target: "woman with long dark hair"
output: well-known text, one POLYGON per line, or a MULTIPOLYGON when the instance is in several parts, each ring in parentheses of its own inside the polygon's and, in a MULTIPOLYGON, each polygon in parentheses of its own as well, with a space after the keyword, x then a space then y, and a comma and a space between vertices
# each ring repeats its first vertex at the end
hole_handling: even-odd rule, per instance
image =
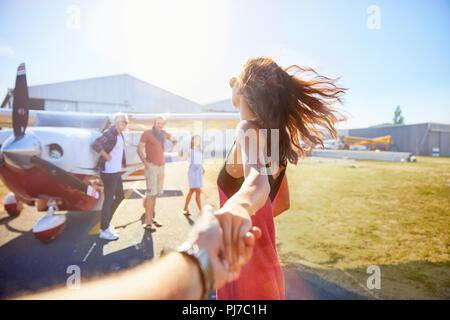
POLYGON ((314 70, 293 66, 284 69, 268 58, 253 58, 246 62, 238 78, 232 78, 230 82, 233 105, 239 109, 241 120, 236 129, 236 140, 227 157, 217 179, 221 208, 215 213, 221 224, 224 243, 224 257, 230 264, 229 283, 217 292, 217 299, 285 299, 283 274, 276 251, 274 222, 273 217, 289 207, 289 197, 285 173, 287 162, 297 164, 299 153, 303 156, 305 151, 300 144, 299 137, 308 145, 323 144, 323 138, 319 127, 327 129, 333 137, 337 137, 335 125, 338 121, 333 105, 337 102, 342 103, 340 96, 346 90, 335 85, 335 80, 317 74, 314 70), (253 225, 262 229, 262 238, 255 244, 253 257, 248 264, 240 268, 245 252, 244 235, 253 225), (304 78, 309 74, 314 75, 312 79, 304 78))

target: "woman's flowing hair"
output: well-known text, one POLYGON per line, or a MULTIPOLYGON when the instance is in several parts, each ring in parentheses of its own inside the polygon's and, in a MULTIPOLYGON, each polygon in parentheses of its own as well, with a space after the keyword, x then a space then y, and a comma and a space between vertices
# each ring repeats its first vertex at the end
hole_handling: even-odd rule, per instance
MULTIPOLYGON (((337 135, 335 124, 343 119, 338 119, 334 105, 338 102, 342 104, 341 96, 347 89, 336 86, 337 79, 332 79, 319 75, 314 69, 301 67, 294 65, 282 69, 271 58, 253 58, 246 62, 239 77, 239 90, 249 106, 256 116, 261 129, 279 129, 279 162, 284 163, 288 161, 296 165, 300 153, 304 157, 306 148, 301 146, 299 136, 309 148, 317 144, 323 145, 324 136, 319 127, 325 128, 335 139, 337 135), (310 74, 314 75, 312 79, 305 79, 310 74)), ((270 151, 270 133, 267 143, 270 151)))

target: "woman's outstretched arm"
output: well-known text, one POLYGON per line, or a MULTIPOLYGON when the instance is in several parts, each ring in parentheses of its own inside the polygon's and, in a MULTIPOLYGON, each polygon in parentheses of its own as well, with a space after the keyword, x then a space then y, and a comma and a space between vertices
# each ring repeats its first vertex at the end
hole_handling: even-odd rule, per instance
POLYGON ((250 121, 244 120, 238 124, 236 133, 237 151, 237 160, 242 162, 245 180, 240 189, 215 213, 220 222, 223 233, 224 241, 224 250, 225 256, 230 265, 232 273, 230 277, 236 280, 239 276, 239 267, 244 261, 245 250, 244 235, 251 229, 251 216, 264 205, 267 200, 270 190, 264 159, 265 138, 261 133, 258 127, 250 121))
POLYGON ((182 161, 189 157, 190 157, 190 150, 188 150, 180 151, 182 150, 178 151, 178 160, 182 161))

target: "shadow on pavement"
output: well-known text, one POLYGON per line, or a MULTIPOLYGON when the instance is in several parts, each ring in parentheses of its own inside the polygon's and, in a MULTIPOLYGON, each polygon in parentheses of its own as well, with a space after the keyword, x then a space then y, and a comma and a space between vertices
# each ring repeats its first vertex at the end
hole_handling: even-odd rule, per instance
POLYGON ((36 240, 31 230, 24 232, 18 237, 0 247, 0 298, 8 298, 21 295, 27 292, 33 292, 56 285, 64 285, 73 273, 67 273, 68 267, 72 265, 79 266, 81 273, 81 284, 84 279, 107 274, 130 268, 154 257, 153 239, 151 233, 145 232, 139 244, 134 243, 123 249, 104 255, 104 246, 110 242, 98 238, 98 234, 88 234, 89 230, 99 222, 100 212, 71 212, 66 214, 67 218, 65 230, 52 241, 46 244, 36 240))

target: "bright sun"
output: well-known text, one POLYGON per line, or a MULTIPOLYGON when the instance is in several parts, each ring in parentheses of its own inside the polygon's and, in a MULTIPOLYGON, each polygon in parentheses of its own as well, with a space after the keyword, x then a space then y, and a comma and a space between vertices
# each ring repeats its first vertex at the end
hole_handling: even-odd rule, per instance
POLYGON ((199 70, 214 70, 214 66, 218 64, 223 58, 226 40, 228 36, 226 26, 229 21, 229 5, 224 1, 210 1, 206 0, 192 1, 178 1, 108 1, 100 2, 90 16, 88 25, 96 26, 88 32, 89 43, 95 51, 111 59, 125 71, 169 90, 174 90, 179 93, 192 91, 208 80, 208 72, 199 72, 199 70), (211 15, 213 11, 221 14, 211 15))

